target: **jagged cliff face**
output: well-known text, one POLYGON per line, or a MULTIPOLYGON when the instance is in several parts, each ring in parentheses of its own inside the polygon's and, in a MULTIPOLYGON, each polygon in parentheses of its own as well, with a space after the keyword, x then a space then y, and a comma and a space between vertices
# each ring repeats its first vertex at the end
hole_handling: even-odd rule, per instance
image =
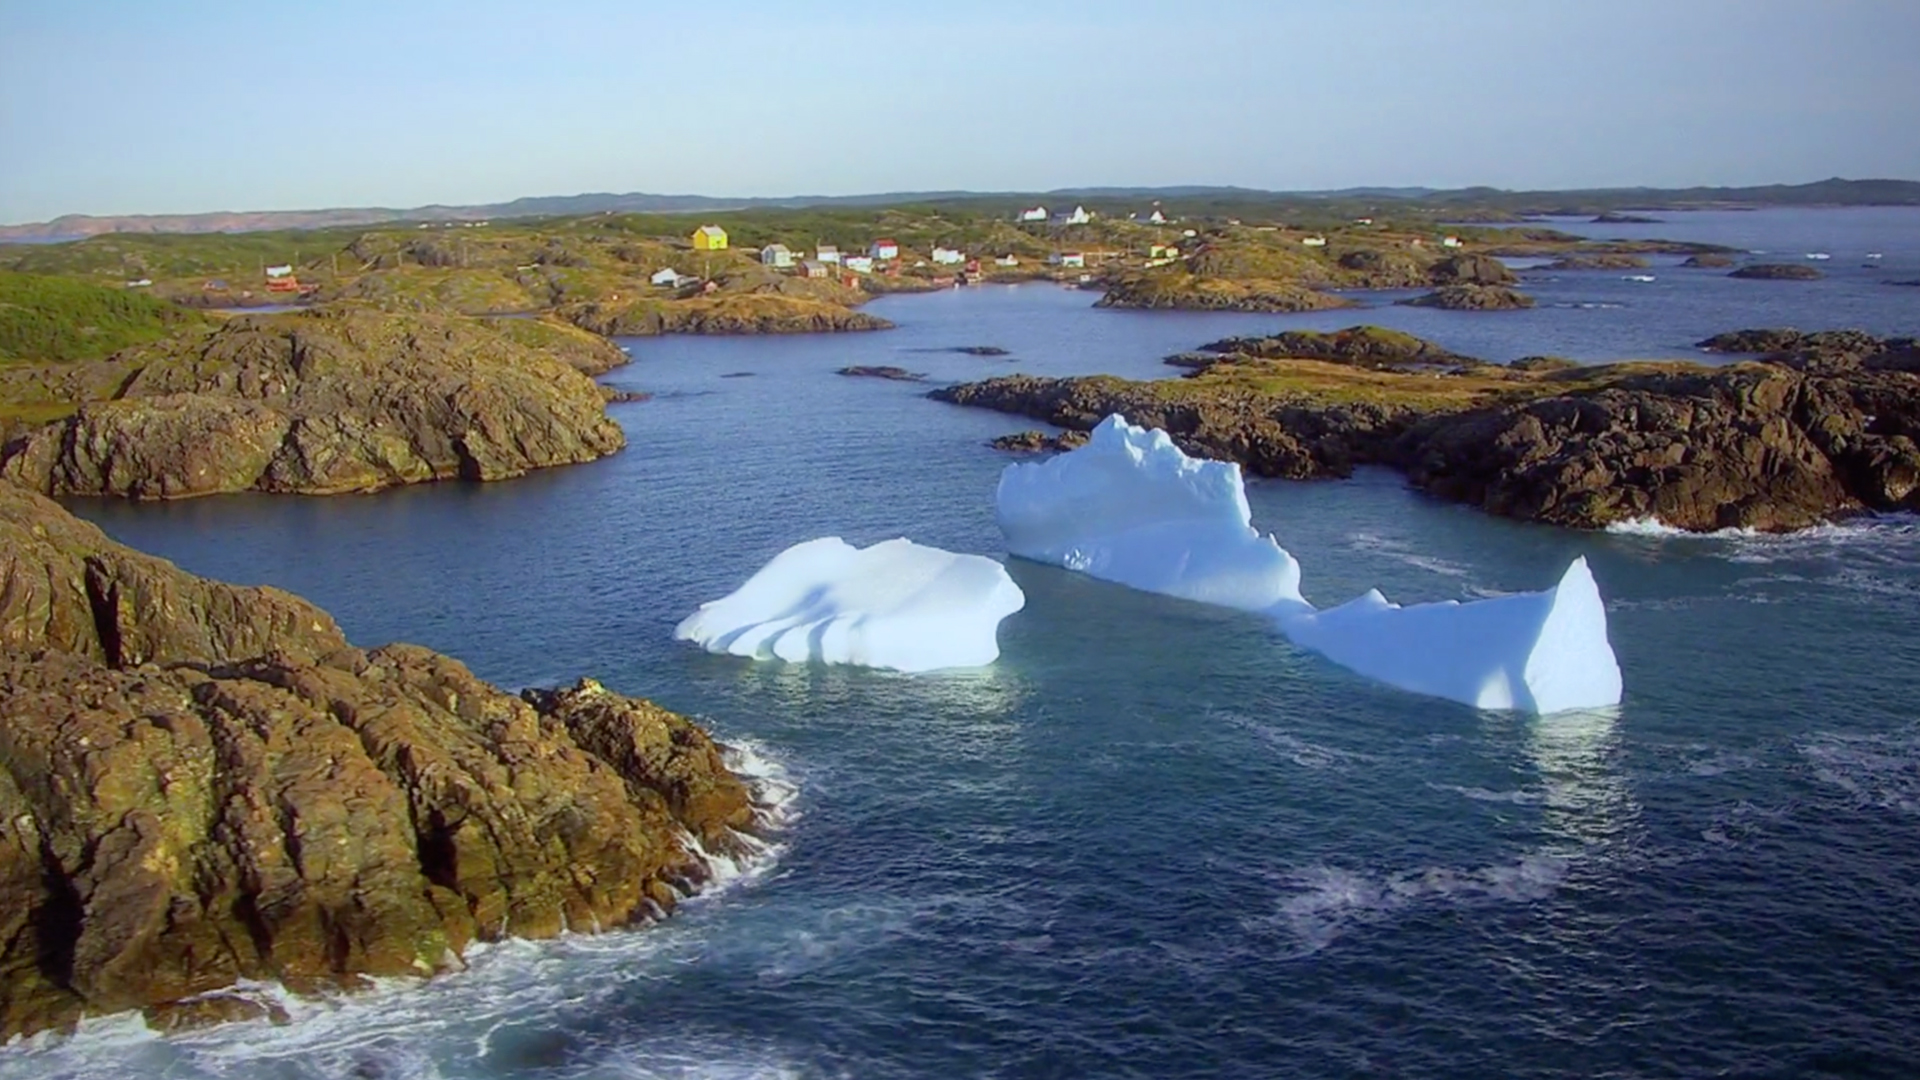
POLYGON ((586 681, 568 690, 511 696, 476 678, 455 660, 412 646, 355 650, 324 611, 281 591, 212 583, 116 544, 45 499, 0 481, 0 1037, 69 1024, 85 1013, 141 1008, 164 1025, 255 1014, 259 1006, 216 992, 240 979, 280 979, 296 987, 351 984, 361 975, 429 974, 454 965, 472 941, 622 926, 662 915, 709 873, 701 852, 741 852, 756 815, 749 788, 725 768, 719 747, 686 719, 586 681))
POLYGON ((117 384, 111 400, 88 403, 66 419, 14 437, 0 452, 0 475, 43 493, 173 498, 241 491, 331 494, 448 478, 494 480, 548 466, 589 461, 621 449, 625 436, 604 411, 605 398, 591 379, 551 355, 470 320, 452 317, 404 316, 348 308, 233 319, 220 327, 127 351, 107 363, 117 384))

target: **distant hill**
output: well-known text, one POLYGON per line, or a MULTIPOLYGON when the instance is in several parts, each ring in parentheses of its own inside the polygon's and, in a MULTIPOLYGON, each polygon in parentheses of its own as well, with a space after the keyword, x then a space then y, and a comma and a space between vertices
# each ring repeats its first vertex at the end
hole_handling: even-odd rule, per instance
POLYGON ((183 215, 63 216, 48 222, 0 226, 0 242, 43 242, 112 233, 197 233, 329 228, 408 222, 443 222, 616 213, 705 213, 764 208, 960 205, 983 209, 1020 204, 1082 200, 1110 207, 1121 203, 1176 199, 1208 212, 1320 203, 1392 203, 1443 210, 1472 210, 1489 214, 1595 213, 1619 209, 1671 209, 1714 206, 1920 205, 1920 180, 1834 178, 1805 184, 1673 189, 1631 188, 1554 191, 1511 191, 1488 187, 1441 190, 1418 187, 1360 187, 1336 190, 1283 192, 1229 186, 1091 187, 1035 192, 920 191, 855 195, 731 198, 691 195, 590 193, 567 196, 525 197, 503 203, 467 206, 432 205, 410 208, 345 208, 302 211, 221 212, 183 215))

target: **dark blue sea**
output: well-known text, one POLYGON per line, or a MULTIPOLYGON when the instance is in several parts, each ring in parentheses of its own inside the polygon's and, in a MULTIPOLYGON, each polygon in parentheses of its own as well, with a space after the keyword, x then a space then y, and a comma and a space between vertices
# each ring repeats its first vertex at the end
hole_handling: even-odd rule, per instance
POLYGON ((615 458, 494 485, 444 484, 357 498, 230 497, 167 505, 75 504, 117 538, 203 574, 294 589, 330 609, 358 643, 410 640, 449 652, 509 688, 591 676, 697 717, 797 790, 777 859, 647 931, 493 947, 461 975, 293 1007, 297 1020, 159 1038, 125 1017, 0 1051, 0 1077, 332 1078, 1057 1077, 1920 1077, 1920 520, 1897 517, 1845 522, 1786 537, 1581 533, 1503 521, 1417 495, 1384 471, 1338 483, 1252 483, 1255 518, 1301 560, 1309 599, 1337 603, 1376 585, 1397 601, 1474 598, 1549 586, 1574 555, 1592 560, 1627 689, 1617 710, 1536 718, 1488 712, 1390 690, 1296 651, 1257 617, 1141 594, 1021 561, 1009 565, 1029 603, 1001 627, 1002 659, 982 672, 918 676, 716 658, 669 639, 674 623, 796 541, 834 534, 862 544, 901 535, 956 550, 1001 554, 991 495, 1006 458, 983 443, 1026 422, 923 400, 925 386, 836 376, 842 364, 897 364, 945 381, 1008 372, 1170 375, 1160 357, 1227 334, 1381 321, 1494 360, 1547 352, 1592 359, 1687 355, 1704 335, 1757 324, 1920 332, 1920 290, 1880 284, 1920 275, 1920 210, 1675 215, 1646 233, 1831 257, 1819 283, 1745 281, 1661 264, 1648 284, 1612 271, 1526 275, 1541 308, 1497 315, 1394 308, 1288 317, 1095 311, 1092 294, 1048 286, 959 290, 874 303, 899 329, 865 336, 633 339, 634 363, 607 380, 656 397, 614 409, 632 444, 615 458), (1005 359, 929 350, 1001 345, 1005 359))

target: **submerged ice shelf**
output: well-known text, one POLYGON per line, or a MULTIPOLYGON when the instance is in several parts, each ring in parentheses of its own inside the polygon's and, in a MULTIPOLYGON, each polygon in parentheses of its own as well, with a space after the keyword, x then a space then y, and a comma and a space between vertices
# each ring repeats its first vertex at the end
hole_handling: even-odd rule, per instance
POLYGON ((1274 538, 1254 530, 1238 464, 1190 459, 1163 432, 1133 426, 1117 415, 1100 423, 1086 446, 1043 462, 1008 466, 997 491, 997 516, 1012 554, 1147 591, 1270 614, 1289 640, 1355 672, 1401 688, 1485 708, 1550 712, 1618 704, 1622 678, 1607 635, 1605 608, 1585 559, 1576 559, 1552 589, 1462 604, 1454 601, 1400 607, 1374 590, 1342 606, 1318 611, 1300 593, 1300 566, 1274 538))
POLYGON ((1024 606, 1024 595, 1000 563, 982 556, 958 554, 897 539, 858 549, 835 536, 800 543, 783 551, 731 595, 707 603, 677 626, 673 637, 694 642, 710 651, 754 658, 851 664, 913 672, 986 665, 998 656, 996 633, 999 622, 1024 606))

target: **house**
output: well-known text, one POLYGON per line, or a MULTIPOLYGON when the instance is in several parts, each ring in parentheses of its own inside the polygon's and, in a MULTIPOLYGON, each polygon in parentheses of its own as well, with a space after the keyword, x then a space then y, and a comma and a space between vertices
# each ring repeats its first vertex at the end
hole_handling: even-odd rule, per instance
POLYGON ((1302 245, 1309 247, 1326 247, 1328 242, 1324 236, 1309 236, 1302 239, 1302 245))
POLYGON ((817 260, 803 260, 800 266, 799 276, 814 279, 824 279, 828 277, 829 273, 827 265, 817 260))
POLYGON ((783 244, 774 243, 768 245, 761 250, 760 257, 763 265, 776 268, 790 268, 793 264, 793 252, 783 244))
POLYGON ((870 274, 874 269, 874 259, 867 256, 847 256, 842 259, 842 264, 847 270, 860 274, 870 274))
POLYGON ((932 261, 937 265, 955 265, 964 262, 966 257, 963 253, 957 250, 939 246, 935 246, 932 251, 932 261))
POLYGON ((267 290, 271 292, 297 292, 302 288, 297 279, 290 271, 278 276, 271 276, 267 284, 267 290))
POLYGON ((680 283, 681 276, 677 270, 670 268, 664 268, 651 275, 650 280, 653 285, 673 287, 680 283))
POLYGON ((1450 248, 1458 248, 1462 246, 1460 239, 1456 236, 1448 235, 1442 241, 1443 246, 1450 248))
POLYGON ((1090 223, 1093 216, 1081 206, 1076 206, 1072 212, 1064 218, 1067 225, 1078 225, 1090 223))
POLYGON ((1042 205, 1022 210, 1017 219, 1023 223, 1030 222, 1046 222, 1049 217, 1047 209, 1042 205))
POLYGON ((695 250, 706 251, 726 250, 728 246, 728 235, 724 229, 716 225, 702 225, 692 235, 692 243, 695 250))
POLYGON ((1370 226, 1374 224, 1375 220, 1369 217, 1356 218, 1354 223, 1359 225, 1370 226))
POLYGON ((1019 260, 1014 254, 1009 254, 995 258, 994 263, 997 267, 1008 268, 1019 266, 1019 260))
POLYGON ((822 264, 837 265, 841 263, 842 257, 838 248, 834 245, 823 244, 817 246, 816 260, 822 264))
POLYGON ((1149 250, 1149 259, 1162 260, 1169 260, 1180 258, 1180 252, 1178 248, 1172 245, 1152 244, 1149 250))
POLYGON ((869 250, 869 255, 872 259, 880 261, 889 261, 899 258, 899 247, 897 241, 887 238, 873 240, 869 250))
POLYGON ((1146 220, 1152 224, 1166 224, 1168 220, 1160 209, 1155 208, 1146 220))
POLYGON ((1084 268, 1086 264, 1084 252, 1064 252, 1051 255, 1048 260, 1050 264, 1066 268, 1084 268))

